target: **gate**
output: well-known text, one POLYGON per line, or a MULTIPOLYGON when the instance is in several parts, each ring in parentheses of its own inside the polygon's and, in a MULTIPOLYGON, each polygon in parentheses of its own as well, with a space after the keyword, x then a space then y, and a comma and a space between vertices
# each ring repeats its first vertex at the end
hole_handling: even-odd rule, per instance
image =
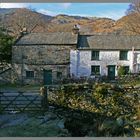
POLYGON ((0 92, 0 105, 1 111, 17 111, 21 112, 26 111, 40 111, 42 110, 41 101, 41 95, 40 97, 39 93, 28 93, 22 92, 12 93, 4 92, 0 92))

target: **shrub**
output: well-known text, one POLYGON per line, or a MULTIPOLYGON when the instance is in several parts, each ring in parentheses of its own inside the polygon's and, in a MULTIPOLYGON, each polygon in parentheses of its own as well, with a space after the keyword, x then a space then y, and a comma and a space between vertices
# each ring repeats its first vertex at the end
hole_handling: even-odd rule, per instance
POLYGON ((125 68, 126 67, 120 66, 118 70, 118 76, 121 76, 125 75, 125 68))
POLYGON ((93 93, 88 94, 86 91, 88 87, 87 87, 85 91, 84 86, 86 85, 74 85, 76 86, 71 85, 65 86, 61 88, 51 97, 49 97, 49 101, 61 106, 68 107, 74 109, 84 110, 87 111, 91 112, 95 112, 106 115, 107 116, 116 118, 122 116, 128 117, 126 118, 131 118, 135 112, 134 103, 135 103, 134 98, 127 96, 127 92, 126 94, 123 89, 116 85, 115 86, 104 84, 98 84, 92 87, 90 85, 89 88, 91 88, 91 92, 93 93))
POLYGON ((98 94, 106 95, 108 92, 108 91, 107 87, 108 89, 107 85, 101 84, 97 84, 95 87, 95 92, 98 94))
POLYGON ((72 109, 76 111, 81 111, 76 115, 70 115, 66 120, 65 124, 68 129, 73 133, 73 136, 80 136, 87 135, 90 130, 94 136, 105 136, 105 133, 106 134, 110 136, 121 136, 124 134, 126 134, 130 132, 125 129, 126 125, 128 129, 131 130, 134 128, 130 126, 128 122, 133 121, 133 117, 136 112, 135 103, 135 99, 132 97, 127 96, 127 95, 121 87, 117 85, 103 84, 96 84, 95 86, 83 85, 74 85, 76 86, 71 85, 65 86, 61 88, 60 89, 55 95, 53 99, 54 103, 63 107, 67 107, 68 109, 72 109), (89 87, 92 92, 89 94, 85 92, 84 87, 89 87), (108 128, 105 128, 104 125, 108 126, 105 124, 109 122, 108 128), (111 122, 108 121, 104 122, 104 120, 108 120, 108 118, 111 122), (75 124, 79 127, 77 128, 76 126, 75 128, 75 124), (76 116, 80 116, 81 117, 76 117, 76 116), (83 126, 87 126, 86 128, 83 126), (76 130, 79 129, 79 131, 76 130))

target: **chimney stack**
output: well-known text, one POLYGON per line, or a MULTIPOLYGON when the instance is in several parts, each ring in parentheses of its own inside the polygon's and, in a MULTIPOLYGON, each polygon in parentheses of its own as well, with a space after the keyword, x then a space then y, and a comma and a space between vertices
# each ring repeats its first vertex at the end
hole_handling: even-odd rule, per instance
POLYGON ((24 26, 20 32, 22 36, 23 35, 27 34, 27 28, 25 27, 24 26))
POLYGON ((78 34, 79 33, 79 29, 77 25, 74 25, 73 30, 72 28, 72 32, 75 34, 78 34))

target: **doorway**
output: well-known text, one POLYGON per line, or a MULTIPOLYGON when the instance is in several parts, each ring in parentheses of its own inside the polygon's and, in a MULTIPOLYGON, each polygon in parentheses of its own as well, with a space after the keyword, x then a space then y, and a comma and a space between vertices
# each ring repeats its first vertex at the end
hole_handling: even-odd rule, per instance
POLYGON ((44 85, 51 85, 52 83, 52 70, 44 70, 44 85))
POLYGON ((115 78, 115 65, 108 65, 108 79, 110 80, 114 80, 115 78))

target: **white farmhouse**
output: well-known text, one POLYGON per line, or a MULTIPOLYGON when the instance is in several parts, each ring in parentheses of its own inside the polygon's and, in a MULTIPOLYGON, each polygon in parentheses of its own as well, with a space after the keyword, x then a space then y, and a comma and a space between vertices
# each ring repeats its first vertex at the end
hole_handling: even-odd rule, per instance
POLYGON ((107 34, 103 34, 83 35, 79 33, 79 29, 75 26, 71 33, 55 32, 57 33, 28 33, 23 35, 15 44, 12 48, 12 63, 11 82, 19 82, 22 84, 39 84, 37 83, 46 84, 51 84, 58 83, 64 79, 75 76, 76 78, 85 77, 106 76, 110 79, 114 79, 118 74, 118 70, 120 66, 125 66, 125 72, 140 73, 140 35, 122 35, 113 33, 107 34))
POLYGON ((140 71, 140 36, 136 35, 130 35, 110 34, 95 34, 93 35, 80 35, 78 36, 78 40, 77 49, 72 49, 70 53, 70 62, 71 60, 70 66, 70 70, 71 76, 80 77, 90 77, 98 75, 104 76, 108 76, 110 79, 114 79, 117 75, 119 66, 124 66, 126 71, 126 73, 130 71, 130 72, 135 73, 139 73, 140 71))

